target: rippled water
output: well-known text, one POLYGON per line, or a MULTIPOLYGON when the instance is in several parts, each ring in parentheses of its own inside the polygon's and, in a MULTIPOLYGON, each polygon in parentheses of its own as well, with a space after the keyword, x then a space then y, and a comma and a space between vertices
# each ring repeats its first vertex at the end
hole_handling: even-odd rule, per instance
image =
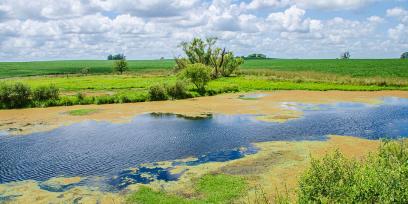
POLYGON ((371 105, 356 103, 340 103, 328 105, 316 105, 287 103, 283 104, 286 108, 304 110, 304 117, 283 123, 274 123, 257 121, 253 115, 215 115, 209 118, 193 120, 172 115, 165 115, 149 114, 137 116, 129 123, 123 124, 89 121, 59 128, 51 131, 38 133, 19 137, 4 135, 0 136, 0 183, 31 179, 39 181, 43 181, 53 177, 62 176, 70 177, 75 176, 102 176, 109 178, 107 184, 123 188, 123 177, 134 179, 129 183, 140 182, 148 182, 153 179, 172 180, 179 177, 169 173, 169 169, 145 168, 139 167, 138 171, 131 171, 126 169, 146 163, 179 159, 193 156, 199 159, 177 165, 196 165, 202 163, 214 161, 225 161, 238 158, 257 151, 250 147, 250 143, 257 142, 281 140, 324 140, 328 134, 357 136, 370 139, 376 139, 385 137, 394 138, 408 136, 408 100, 397 98, 384 98, 384 104, 378 105, 371 105), (139 178, 142 173, 152 174, 152 179, 139 178), (248 147, 245 151, 238 147, 248 147))

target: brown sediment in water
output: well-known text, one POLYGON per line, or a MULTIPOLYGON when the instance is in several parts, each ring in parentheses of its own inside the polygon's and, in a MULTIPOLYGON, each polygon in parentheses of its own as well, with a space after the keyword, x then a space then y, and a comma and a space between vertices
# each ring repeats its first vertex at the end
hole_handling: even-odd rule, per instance
POLYGON ((265 115, 262 119, 267 121, 280 122, 299 117, 303 114, 295 111, 288 112, 286 108, 281 105, 285 102, 316 103, 352 102, 373 103, 381 103, 380 98, 390 96, 408 98, 408 92, 398 91, 360 92, 330 91, 323 92, 315 91, 271 91, 269 92, 256 92, 266 95, 256 100, 243 100, 239 99, 240 93, 234 94, 227 94, 209 97, 205 97, 183 100, 172 101, 150 102, 127 104, 92 105, 80 106, 40 108, 9 110, 0 110, 0 131, 5 131, 15 135, 19 135, 28 134, 34 132, 50 130, 57 127, 87 120, 91 120, 117 122, 127 122, 136 115, 151 112, 172 113, 190 116, 201 116, 213 113, 216 114, 256 114, 265 115), (65 113, 78 109, 97 109, 101 111, 91 115, 77 116, 71 116, 65 113))

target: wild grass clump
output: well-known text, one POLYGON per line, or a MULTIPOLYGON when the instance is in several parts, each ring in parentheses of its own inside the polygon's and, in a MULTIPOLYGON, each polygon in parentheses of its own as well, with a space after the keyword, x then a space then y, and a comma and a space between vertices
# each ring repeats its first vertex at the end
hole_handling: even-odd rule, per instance
POLYGON ((165 85, 157 84, 152 86, 149 89, 149 99, 152 101, 160 101, 167 100, 168 98, 166 91, 165 85))
POLYGON ((21 83, 16 83, 14 84, 1 84, 0 87, 0 103, 2 108, 20 108, 28 106, 31 102, 31 88, 21 83))
POLYGON ((327 155, 321 160, 312 159, 310 168, 306 172, 300 179, 298 198, 298 203, 408 203, 408 146, 406 141, 395 141, 391 142, 384 142, 381 146, 378 153, 369 155, 365 160, 361 161, 354 159, 347 159, 343 154, 338 151, 327 155))
POLYGON ((28 86, 19 82, 12 84, 0 84, 0 108, 9 108, 7 109, 16 108, 21 108, 35 106, 41 106, 55 104, 55 101, 59 99, 59 89, 52 85, 50 86, 43 86, 33 89, 33 90, 28 86))
POLYGON ((191 96, 192 95, 188 93, 186 83, 183 81, 177 81, 175 84, 171 85, 166 85, 166 90, 169 97, 174 100, 177 99, 181 99, 190 98, 191 96))
POLYGON ((48 86, 41 86, 33 90, 32 95, 32 99, 35 101, 41 101, 54 100, 58 100, 59 96, 59 90, 55 85, 52 85, 48 86))
POLYGON ((141 187, 139 190, 128 197, 128 203, 134 203, 153 204, 160 203, 165 204, 202 203, 220 203, 218 204, 227 203, 231 203, 240 197, 246 192, 247 188, 247 182, 242 177, 220 174, 209 174, 211 175, 206 175, 199 179, 195 184, 195 189, 197 196, 189 198, 177 195, 169 194, 163 191, 155 191, 147 187, 141 187))

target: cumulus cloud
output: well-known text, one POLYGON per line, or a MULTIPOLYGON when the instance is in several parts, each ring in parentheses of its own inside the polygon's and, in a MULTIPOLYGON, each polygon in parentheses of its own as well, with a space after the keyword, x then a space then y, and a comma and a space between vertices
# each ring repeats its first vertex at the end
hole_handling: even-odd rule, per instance
POLYGON ((381 54, 381 50, 393 50, 397 53, 407 48, 408 12, 405 7, 390 7, 372 15, 356 19, 341 14, 353 12, 375 0, 335 0, 331 1, 313 0, 252 0, 248 1, 228 0, 64 0, 57 1, 49 0, 28 1, 24 0, 1 0, 0 5, 0 49, 8 52, 0 52, 0 60, 65 59, 93 58, 102 59, 107 53, 124 52, 131 58, 147 58, 172 57, 180 54, 177 45, 182 41, 197 37, 215 36, 220 39, 219 44, 233 50, 241 56, 253 52, 262 52, 274 57, 335 57, 343 50, 350 49, 354 56, 370 56, 366 53, 381 54), (346 11, 338 12, 339 17, 324 17, 317 15, 318 9, 330 9, 335 13, 341 9, 346 11))
POLYGON ((304 8, 312 8, 327 9, 338 10, 351 9, 355 9, 360 8, 371 3, 375 1, 376 0, 294 0, 294 2, 298 5, 304 8))

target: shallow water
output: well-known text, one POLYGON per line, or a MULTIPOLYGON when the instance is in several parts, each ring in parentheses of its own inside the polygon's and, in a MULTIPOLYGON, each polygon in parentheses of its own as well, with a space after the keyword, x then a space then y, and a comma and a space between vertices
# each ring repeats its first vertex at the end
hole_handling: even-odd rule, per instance
MULTIPOLYGON (((249 143, 282 140, 325 140, 329 134, 355 136, 371 139, 386 138, 396 138, 408 136, 408 100, 397 98, 384 98, 384 104, 378 105, 372 105, 357 103, 344 103, 317 105, 290 103, 281 104, 289 109, 304 110, 304 117, 283 123, 275 123, 258 121, 254 115, 216 115, 202 119, 183 118, 179 116, 166 114, 148 114, 137 116, 129 123, 123 124, 89 121, 62 127, 51 131, 38 133, 20 137, 4 135, 0 136, 0 183, 4 183, 31 179, 39 181, 44 181, 57 176, 73 177, 78 176, 86 177, 99 176, 106 178, 103 183, 116 189, 121 189, 132 183, 147 183, 157 179, 167 181, 175 180, 181 175, 175 175, 170 173, 171 168, 141 167, 140 164, 180 159, 192 156, 198 159, 186 162, 174 162, 173 165, 197 165, 201 163, 217 161, 221 162, 239 158, 257 152, 249 143), (138 167, 137 171, 128 169, 133 167, 138 167), (243 149, 239 147, 248 147, 243 149)), ((80 184, 87 185, 87 181, 80 184)))

